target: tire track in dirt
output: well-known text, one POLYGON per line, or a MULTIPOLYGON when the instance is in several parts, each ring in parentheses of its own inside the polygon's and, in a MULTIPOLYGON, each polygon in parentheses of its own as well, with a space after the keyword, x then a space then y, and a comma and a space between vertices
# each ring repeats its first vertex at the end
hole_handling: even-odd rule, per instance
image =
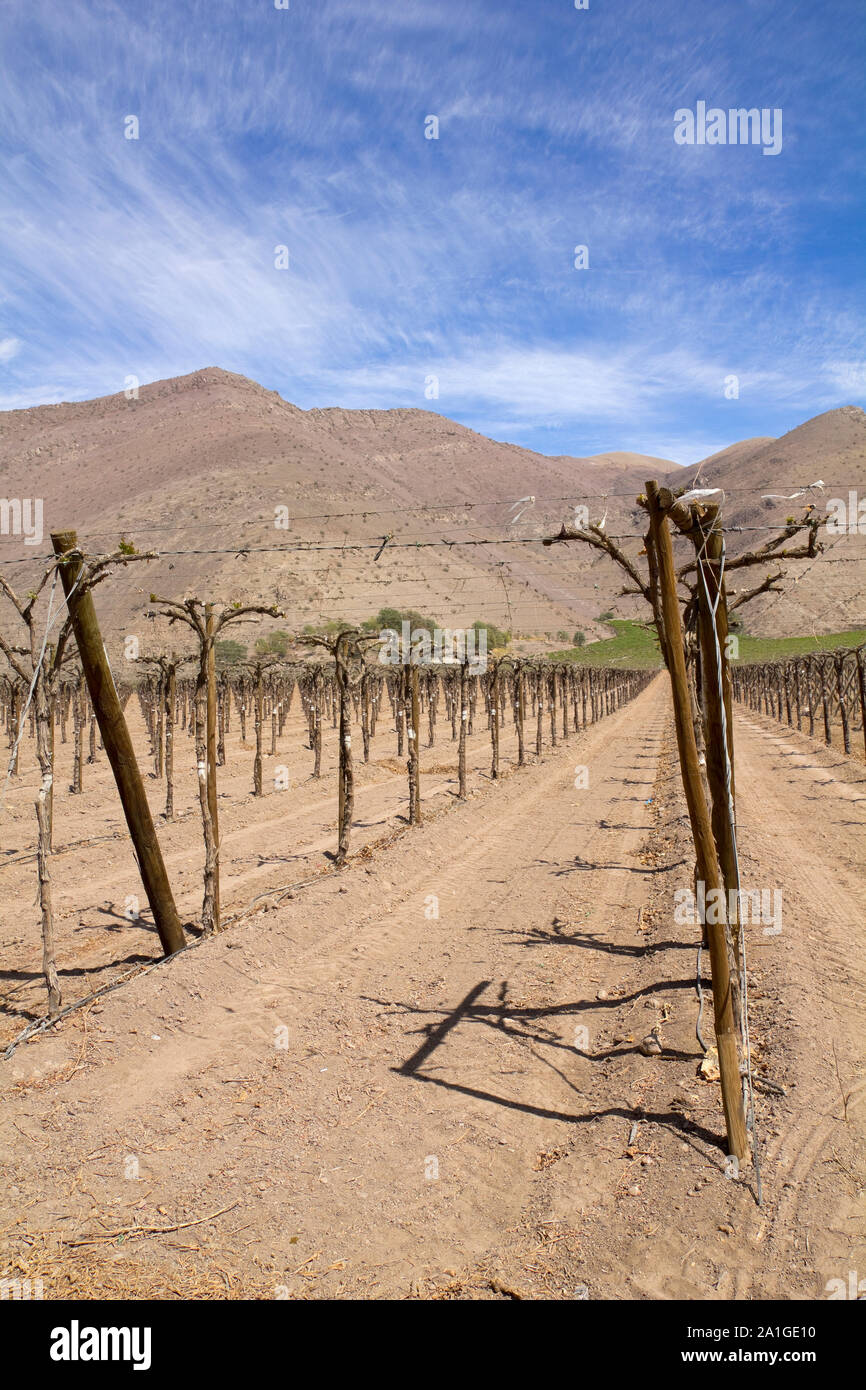
MULTIPOLYGON (((566 913, 580 897, 587 937, 604 937, 611 914, 636 916, 642 892, 635 855, 652 822, 649 807, 666 704, 658 683, 640 697, 643 711, 621 710, 550 757, 405 836, 372 866, 356 863, 339 881, 314 885, 301 901, 239 929, 235 942, 223 937, 107 999, 91 1035, 108 1034, 101 1056, 64 1088, 80 1122, 63 1120, 65 1157, 73 1165, 112 1135, 130 1136, 152 1155, 183 1125, 183 1171, 167 1166, 158 1179, 178 1186, 173 1199, 190 1209, 211 1196, 202 1164, 221 1171, 229 1186, 243 1163, 241 1191, 251 1193, 251 1175, 224 1085, 241 1076, 266 1097, 264 1127, 280 1132, 279 1148, 304 1146, 302 1132, 336 1170, 365 1171, 363 1149, 379 1149, 362 1213, 374 1236, 359 1237, 355 1194, 321 1191, 302 1173, 304 1220, 315 1223, 317 1247, 343 1230, 353 1242, 368 1240, 401 1257, 395 1287, 407 1288, 417 1264, 417 1236, 432 1268, 490 1247, 505 1220, 518 1217, 539 1147, 573 1126, 581 1073, 592 1068, 573 1048, 574 1023, 583 1017, 582 970, 565 957, 550 920, 554 906, 566 913), (373 1125, 343 1131, 342 1101, 314 1102, 312 1095, 335 1072, 360 1121, 371 1104, 373 1125), (424 1155, 447 1155, 460 1140, 459 1161, 440 1188, 423 1182, 424 1155), (425 1060, 426 1086, 408 1060, 446 1024, 436 1057, 425 1060), (273 1022, 289 1030, 290 1055, 274 1080, 273 1022), (630 752, 628 725, 645 717, 651 728, 630 752), (442 905, 438 921, 425 920, 422 905, 434 893, 442 905), (574 764, 589 765, 590 786, 574 789, 574 764), (459 1026, 449 1022, 474 990, 475 1004, 459 1026), (86 1096, 99 1095, 98 1115, 88 1111, 86 1096), (197 995, 190 1017, 181 998, 197 995), (409 1213, 413 1239, 400 1235, 409 1213)), ((270 1209, 254 1223, 286 1262, 297 1253, 281 1246, 286 1224, 285 1194, 266 1161, 252 1187, 254 1205, 270 1209)), ((30 1128, 50 1112, 32 1096, 22 1101, 21 1123, 30 1128)), ((103 1173, 103 1200, 118 1198, 118 1180, 103 1173)), ((52 1042, 73 1058, 77 1032, 52 1042)), ((595 1007, 595 980, 609 976, 598 967, 585 988, 595 1007)), ((35 1045, 21 1057, 21 1079, 32 1069, 35 1045)), ((68 1219, 82 1223, 86 1214, 73 1198, 68 1219)))
POLYGON ((7 1251, 35 1275, 59 1240, 115 1227, 131 1199, 121 1171, 124 1154, 142 1156, 141 1222, 191 1219, 237 1200, 238 1205, 190 1242, 151 1237, 84 1259, 66 1251, 50 1268, 59 1289, 211 1289, 218 1269, 236 1296, 349 1296, 496 1297, 507 1287, 527 1297, 647 1298, 820 1297, 826 1280, 863 1266, 855 1176, 863 1151, 857 1056, 864 1032, 857 1005, 864 974, 846 951, 858 930, 857 826, 835 825, 856 812, 805 765, 794 776, 765 730, 737 721, 738 807, 744 883, 784 887, 784 931, 773 938, 749 928, 757 1068, 788 1087, 785 1098, 758 1096, 766 1204, 759 1213, 746 1183, 727 1180, 718 1087, 696 1079, 694 929, 673 927, 673 892, 691 882, 693 857, 673 749, 667 682, 661 677, 629 706, 531 766, 438 813, 394 843, 108 997, 84 1036, 74 1023, 16 1053, 8 1075, 23 1084, 7 1101, 2 1129, 9 1170, 0 1213, 7 1251), (847 1124, 825 1044, 833 1039, 850 1093, 847 1124), (663 1054, 643 1056, 637 1044, 658 1026, 663 1054), (577 764, 589 766, 589 787, 573 785, 577 764))
POLYGON ((809 746, 805 739, 748 715, 737 720, 738 833, 760 880, 756 886, 781 889, 783 920, 780 935, 764 936, 759 926, 746 929, 752 964, 774 979, 780 1002, 778 1025, 768 1043, 774 1075, 787 1086, 783 1127, 769 1136, 764 1157, 773 1199, 770 1244, 778 1253, 802 1253, 801 1231, 818 1284, 866 1264, 862 1200, 866 1176, 866 1134, 862 1103, 864 1095, 866 965, 862 870, 866 837, 866 801, 862 769, 809 746), (825 1197, 827 1165, 835 1165, 844 1177, 839 1191, 825 1197))
MULTIPOLYGON (((238 762, 249 763, 251 751, 230 735, 226 743, 230 764, 220 770, 222 901, 226 918, 246 907, 256 890, 263 893, 322 870, 321 854, 334 849, 336 801, 333 730, 326 730, 321 781, 306 775, 305 729, 288 728, 279 754, 265 759, 266 770, 285 761, 291 768, 291 789, 256 799, 249 793, 249 768, 238 771, 238 762)), ((67 1004, 73 997, 68 986, 74 980, 79 995, 91 992, 91 981, 106 984, 114 971, 161 955, 147 909, 138 921, 128 920, 125 909, 131 895, 141 901, 142 891, 132 848, 125 828, 104 841, 98 836, 52 858, 59 967, 67 1004)), ((3 880, 3 921, 16 924, 15 936, 1 945, 12 953, 0 1007, 11 1016, 3 1037, 6 1042, 18 1032, 16 1011, 24 1022, 40 1015, 44 998, 38 916, 31 911, 35 858, 13 855, 0 863, 3 880)), ((195 921, 200 911, 203 855, 198 804, 182 805, 195 778, 181 775, 176 774, 178 813, 170 824, 161 823, 156 802, 162 798, 159 784, 149 776, 146 785, 182 920, 195 921)), ((356 764, 356 813, 351 841, 355 851, 405 822, 406 775, 396 757, 382 756, 396 731, 380 728, 380 756, 356 764)), ((76 827, 116 825, 121 813, 108 766, 102 760, 87 772, 85 797, 57 801, 57 822, 76 827)), ((427 808, 446 801, 457 785, 456 750, 447 721, 440 723, 438 746, 422 750, 422 794, 427 808)), ((490 740, 479 713, 474 734, 467 739, 467 767, 470 796, 489 782, 490 740)), ((32 779, 26 773, 13 790, 22 823, 13 828, 17 838, 31 834, 28 794, 32 779)), ((501 731, 500 744, 505 770, 516 752, 516 733, 510 723, 501 731)), ((147 744, 146 728, 138 710, 132 709, 130 724, 138 748, 147 744)), ((69 757, 70 748, 60 746, 61 757, 69 757)))

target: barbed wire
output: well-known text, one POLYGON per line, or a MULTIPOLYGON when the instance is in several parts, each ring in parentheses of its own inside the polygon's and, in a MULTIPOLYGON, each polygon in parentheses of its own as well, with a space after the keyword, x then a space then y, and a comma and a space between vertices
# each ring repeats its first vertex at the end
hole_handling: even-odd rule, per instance
MULTIPOLYGON (((155 552, 152 558, 204 555, 292 554, 347 553, 373 550, 382 552, 382 536, 372 540, 346 540, 336 543, 327 543, 310 540, 276 546, 256 546, 241 541, 229 546, 161 549, 155 552)), ((434 539, 400 540, 388 537, 386 551, 427 549, 443 547, 450 550, 456 547, 535 545, 542 543, 544 537, 540 535, 525 537, 510 536, 455 538, 441 536, 434 539)), ((757 525, 731 526, 725 528, 725 535, 771 530, 778 531, 784 526, 782 522, 757 525)), ((52 554, 27 556, 3 561, 6 565, 51 561, 57 558, 52 554)), ((645 541, 645 532, 615 533, 604 531, 611 539, 645 541)), ((837 544, 848 536, 844 533, 831 543, 837 544)))

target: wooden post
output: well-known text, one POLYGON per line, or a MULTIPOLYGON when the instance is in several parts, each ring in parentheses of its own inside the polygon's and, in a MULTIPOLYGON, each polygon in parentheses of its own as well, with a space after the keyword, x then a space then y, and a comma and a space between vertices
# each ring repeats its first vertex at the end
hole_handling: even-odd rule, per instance
POLYGON ((166 821, 173 821, 174 811, 174 733, 176 694, 176 666, 173 658, 168 664, 164 686, 165 711, 164 750, 164 764, 166 784, 166 798, 164 816, 166 821))
POLYGON ((85 717, 84 680, 83 675, 78 678, 73 695, 73 779, 71 789, 72 793, 79 794, 83 792, 83 729, 85 717))
POLYGON ((517 664, 514 677, 516 685, 515 713, 516 718, 518 745, 518 767, 523 767, 525 763, 524 726, 526 708, 525 697, 525 681, 522 664, 517 664))
POLYGON ((861 716, 861 730, 864 740, 864 748, 866 748, 866 670, 864 666, 863 651, 862 647, 856 650, 855 654, 857 666, 861 716))
MULTIPOLYGON (((704 882, 707 896, 715 889, 714 902, 722 890, 721 873, 699 766, 685 662, 681 616, 677 592, 672 542, 666 519, 659 502, 657 483, 650 481, 645 484, 651 537, 658 572, 681 773, 696 853, 698 879, 704 882)), ((732 1002, 729 963, 724 923, 707 923, 706 928, 711 962, 714 1017, 720 1073, 723 1107, 730 1153, 741 1159, 747 1154, 747 1140, 732 1002)))
POLYGON ((409 824, 421 824, 420 797, 420 723, 419 670, 418 663, 410 663, 403 667, 403 679, 405 714, 408 749, 409 805, 409 824))
POLYGON ((425 682, 425 696, 427 703, 428 729, 428 740, 427 747, 432 748, 435 744, 435 729, 438 694, 438 684, 435 672, 427 671, 425 682))
POLYGON ((154 692, 156 702, 154 768, 156 779, 162 779, 164 768, 164 687, 165 674, 162 664, 158 671, 154 692))
POLYGON ((791 701, 790 662, 785 662, 782 667, 786 717, 788 726, 792 727, 793 721, 791 701))
POLYGON ((825 656, 821 655, 818 659, 818 667, 820 682, 820 689, 822 704, 825 744, 831 747, 831 738, 829 704, 829 699, 826 678, 825 656))
POLYGON ((719 522, 719 506, 714 503, 706 508, 705 519, 710 531, 704 531, 706 560, 701 558, 702 541, 700 535, 693 536, 698 554, 698 623, 703 676, 703 692, 706 715, 706 755, 707 777, 712 803, 711 823, 730 911, 729 917, 736 960, 739 965, 739 942, 738 899, 739 882, 736 869, 734 792, 734 756, 730 669, 726 649, 728 626, 726 595, 722 568, 724 541, 719 522), (726 781, 726 754, 730 773, 730 805, 726 781), (717 667, 716 644, 718 644, 719 662, 717 667), (725 739, 722 732, 723 721, 725 725, 725 739))
POLYGON ((835 653, 833 659, 836 673, 837 695, 842 729, 843 745, 846 754, 851 754, 850 731, 846 700, 846 683, 844 677, 845 654, 835 653))
POLYGON ((207 707, 208 699, 207 658, 208 643, 205 635, 198 631, 200 642, 199 660, 195 683, 193 717, 192 722, 194 734, 197 786, 205 847, 204 886, 202 909, 202 927, 205 934, 211 934, 218 926, 217 905, 219 868, 216 835, 212 819, 208 771, 207 707))
POLYGON ((15 751, 9 768, 10 776, 18 776, 20 750, 20 742, 17 742, 19 731, 23 739, 23 732, 22 698, 18 685, 12 688, 9 729, 9 747, 15 751))
POLYGON ((466 771, 466 749, 467 729, 469 717, 467 684, 468 670, 467 662, 463 660, 460 671, 459 696, 459 716, 460 720, 458 752, 458 795, 460 799, 466 799, 467 794, 466 771))
POLYGON ((225 749, 225 737, 227 729, 227 721, 229 717, 231 704, 228 672, 224 671, 220 676, 217 686, 217 764, 221 767, 225 765, 226 758, 225 749))
POLYGON ((262 666, 260 662, 256 665, 255 676, 254 697, 254 720, 255 748, 253 790, 253 795, 260 798, 263 794, 263 742, 264 696, 262 666))
MULTIPOLYGON (((82 559, 77 555, 60 564, 60 574, 71 617, 74 634, 103 743, 114 774, 145 890, 165 954, 169 955, 182 948, 185 940, 161 853, 132 743, 108 663, 91 593, 76 587, 83 574, 82 559)), ((51 533, 54 554, 61 556, 77 547, 77 534, 72 530, 51 533)))
POLYGON ((420 674, 418 665, 414 663, 411 667, 411 710, 413 730, 415 797, 415 824, 421 824, 420 746, 420 674))
POLYGON ((368 764, 370 753, 371 724, 370 717, 370 673, 365 669, 361 678, 361 720, 363 751, 364 762, 368 764))
POLYGON ((348 854, 354 802, 354 782, 351 740, 350 685, 348 665, 350 633, 341 633, 336 640, 334 649, 335 663, 335 675, 339 716, 338 812, 338 850, 336 863, 342 867, 348 854))
POLYGON ((214 930, 218 930, 220 925, 220 888, 219 833, 216 768, 217 716, 217 702, 215 660, 215 623, 212 604, 205 604, 205 632, 207 643, 206 672, 206 741, 207 797, 213 835, 215 859, 214 894, 214 930))
POLYGON ((490 726, 492 750, 491 779, 497 780, 499 776, 499 660, 494 658, 489 680, 488 689, 491 711, 491 719, 490 726))
POLYGON ((36 809, 38 829, 37 858, 43 946, 43 971, 48 993, 50 1018, 55 1018, 60 1010, 62 998, 56 966, 56 956, 54 934, 54 920, 49 859, 51 852, 52 812, 51 794, 54 777, 54 755, 52 717, 52 699, 44 668, 40 664, 35 681, 32 706, 35 719, 36 752, 42 776, 36 802, 36 809))
MULTIPOLYGON (((50 690, 48 694, 48 730, 51 768, 52 774, 47 793, 48 831, 48 853, 53 853, 54 803, 54 781, 53 770, 55 766, 55 700, 54 691, 50 690)), ((50 659, 50 654, 53 648, 49 648, 46 654, 46 659, 50 659)))

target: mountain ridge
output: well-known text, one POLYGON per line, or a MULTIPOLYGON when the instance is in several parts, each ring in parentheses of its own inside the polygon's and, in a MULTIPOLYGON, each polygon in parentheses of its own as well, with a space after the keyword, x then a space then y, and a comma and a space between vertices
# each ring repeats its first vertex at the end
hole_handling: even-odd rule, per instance
MULTIPOLYGON (((246 376, 207 366, 188 374, 141 385, 137 391, 0 413, 0 477, 7 496, 44 496, 46 530, 73 527, 89 550, 112 549, 121 534, 164 557, 151 565, 147 586, 173 597, 195 592, 218 601, 275 601, 287 607, 286 623, 300 626, 333 616, 359 622, 386 606, 426 610, 444 625, 461 626, 479 618, 554 643, 579 628, 591 639, 609 633, 602 615, 643 616, 639 600, 621 597, 621 574, 608 559, 579 546, 544 548, 524 543, 556 532, 581 502, 637 556, 646 522, 636 500, 650 475, 675 488, 694 481, 724 488, 726 525, 766 528, 766 536, 808 498, 767 500, 765 493, 791 493, 821 478, 866 492, 866 415, 857 407, 841 407, 807 420, 784 436, 740 440, 688 469, 658 457, 614 450, 592 456, 540 455, 517 444, 493 440, 435 411, 414 408, 354 410, 338 406, 301 408, 246 376), (281 506, 289 516, 289 531, 274 525, 281 506), (385 536, 390 537, 378 562, 373 558, 385 536)), ((863 622, 864 538, 843 537, 846 564, 796 580, 796 599, 765 595, 748 610, 747 623, 753 631, 839 630, 863 622), (860 585, 847 594, 840 572, 860 585)), ((99 589, 106 633, 116 643, 148 606, 136 565, 99 589)), ((18 537, 0 536, 0 564, 29 555, 18 537)), ((731 532, 731 552, 759 543, 761 533, 731 532)))

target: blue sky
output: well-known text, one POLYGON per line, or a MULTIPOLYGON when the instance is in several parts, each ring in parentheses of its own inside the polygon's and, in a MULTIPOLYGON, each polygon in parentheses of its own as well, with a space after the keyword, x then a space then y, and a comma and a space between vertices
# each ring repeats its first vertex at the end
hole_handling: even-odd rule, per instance
POLYGON ((741 437, 783 432, 820 411, 863 400, 863 87, 866 11, 860 0, 679 2, 594 0, 582 11, 570 0, 300 0, 279 11, 272 0, 11 0, 0 11, 4 81, 0 90, 0 409, 85 398, 121 390, 130 373, 145 382, 215 364, 252 377, 299 405, 433 408, 479 430, 550 454, 632 449, 690 462, 741 437), (673 141, 675 111, 702 101, 717 107, 782 108, 784 148, 773 158, 754 145, 682 146, 673 141), (574 269, 575 246, 588 246, 589 268, 574 269), (275 246, 289 247, 289 269, 275 268, 275 246), (124 138, 128 115, 139 118, 139 139, 124 138), (439 117, 439 139, 424 138, 429 115, 439 117), (439 399, 424 397, 429 377, 438 377, 439 399), (738 377, 738 398, 724 395, 730 376, 738 377))

